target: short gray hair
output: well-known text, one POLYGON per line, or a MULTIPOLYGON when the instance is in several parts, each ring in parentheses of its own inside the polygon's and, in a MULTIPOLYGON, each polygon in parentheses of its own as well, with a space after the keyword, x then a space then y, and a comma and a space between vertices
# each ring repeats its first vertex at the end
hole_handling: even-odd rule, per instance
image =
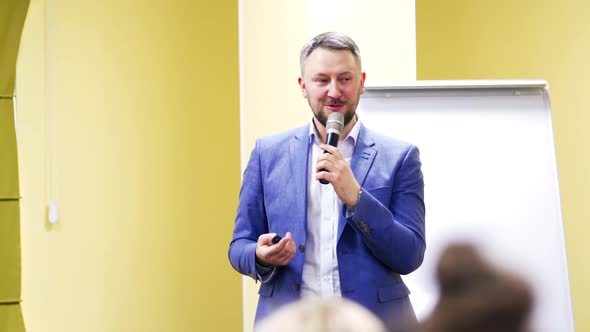
POLYGON ((344 34, 336 32, 326 32, 316 36, 306 43, 301 50, 300 57, 300 69, 303 76, 303 70, 304 62, 315 49, 320 48, 335 50, 348 50, 353 54, 360 67, 361 65, 361 61, 360 50, 352 38, 344 34))

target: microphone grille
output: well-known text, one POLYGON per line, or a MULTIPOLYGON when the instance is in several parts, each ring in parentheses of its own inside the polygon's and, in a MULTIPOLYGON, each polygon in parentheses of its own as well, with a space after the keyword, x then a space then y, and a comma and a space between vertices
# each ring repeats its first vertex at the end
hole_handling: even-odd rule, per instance
POLYGON ((343 116, 341 113, 337 112, 333 112, 329 114, 326 126, 327 132, 328 133, 332 132, 336 132, 339 135, 342 130, 344 125, 344 121, 343 116))

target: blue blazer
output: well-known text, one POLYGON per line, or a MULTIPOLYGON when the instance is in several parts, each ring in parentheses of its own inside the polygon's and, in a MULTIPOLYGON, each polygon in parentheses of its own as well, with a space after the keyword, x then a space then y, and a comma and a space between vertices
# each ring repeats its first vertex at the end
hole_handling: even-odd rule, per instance
MULTIPOLYGON (((399 275, 411 273, 421 265, 425 250, 425 212, 423 196, 423 179, 418 149, 414 146, 377 133, 361 125, 359 135, 351 161, 351 168, 357 180, 362 185, 362 194, 353 214, 347 220, 345 205, 341 210, 338 231, 337 253, 342 296, 361 304, 385 321, 408 315, 415 319, 412 307, 408 297, 409 291, 399 275)), ((244 174, 233 235, 229 250, 229 258, 232 265, 239 272, 258 280, 255 263, 255 250, 258 237, 265 233, 275 233, 283 235, 290 230, 297 245, 297 253, 288 266, 279 267, 272 279, 260 286, 256 322, 261 320, 278 307, 299 299, 306 240, 308 164, 309 150, 309 125, 257 140, 244 174)))

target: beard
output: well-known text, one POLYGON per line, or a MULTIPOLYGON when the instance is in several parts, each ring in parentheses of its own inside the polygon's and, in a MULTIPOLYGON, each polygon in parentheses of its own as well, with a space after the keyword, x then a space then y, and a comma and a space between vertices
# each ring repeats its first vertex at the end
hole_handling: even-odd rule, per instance
MULTIPOLYGON (((337 102, 345 105, 345 109, 342 113, 344 121, 344 127, 346 127, 351 121, 354 118, 355 114, 356 105, 350 105, 347 103, 337 102), (348 106, 352 106, 353 107, 348 107, 348 106)), ((311 108, 312 108, 314 115, 314 116, 319 123, 320 123, 325 127, 326 127, 328 118, 327 114, 320 109, 321 110, 315 110, 311 104, 312 103, 309 103, 311 108)))

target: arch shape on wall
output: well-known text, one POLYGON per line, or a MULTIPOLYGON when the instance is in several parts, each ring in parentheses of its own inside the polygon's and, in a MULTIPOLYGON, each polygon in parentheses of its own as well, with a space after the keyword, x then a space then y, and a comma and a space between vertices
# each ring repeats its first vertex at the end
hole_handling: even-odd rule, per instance
POLYGON ((5 0, 0 3, 0 272, 0 330, 17 332, 25 330, 24 322, 20 305, 21 299, 21 265, 20 242, 20 199, 18 175, 18 161, 14 112, 16 63, 22 31, 30 0, 5 0))

